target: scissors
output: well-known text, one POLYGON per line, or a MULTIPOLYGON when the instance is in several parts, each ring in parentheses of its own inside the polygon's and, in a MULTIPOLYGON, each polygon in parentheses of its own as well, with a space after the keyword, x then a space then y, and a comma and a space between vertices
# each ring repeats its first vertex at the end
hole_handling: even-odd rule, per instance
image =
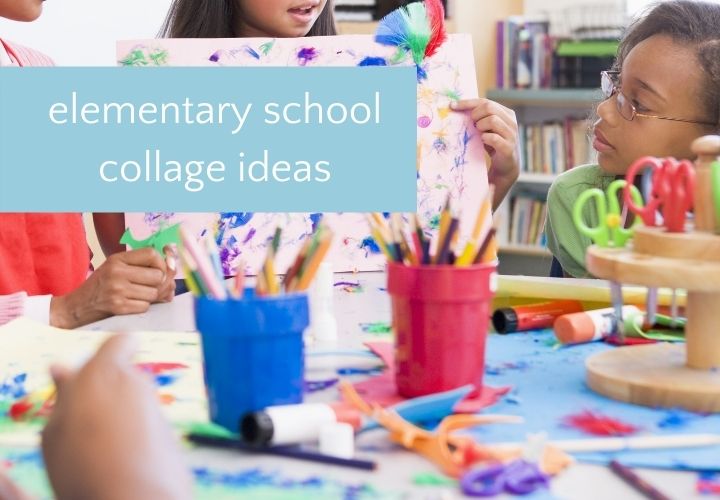
POLYGON ((625 187, 625 204, 632 212, 641 217, 644 223, 649 226, 657 226, 657 212, 661 213, 664 227, 670 232, 684 232, 686 214, 693 206, 695 179, 695 172, 692 163, 688 160, 679 161, 671 157, 662 159, 648 156, 636 160, 629 169, 626 176, 627 186, 633 186, 636 175, 647 168, 652 170, 652 179, 650 189, 645 201, 645 206, 636 203, 631 192, 625 187))
POLYGON ((517 459, 506 464, 498 463, 483 468, 471 470, 463 475, 459 482, 464 495, 475 497, 488 497, 495 496, 503 492, 515 495, 524 495, 529 494, 542 487, 549 487, 549 480, 547 475, 543 473, 537 465, 522 459, 517 459))
MULTIPOLYGON (((597 188, 591 188, 582 193, 576 200, 573 211, 573 220, 579 231, 592 239, 597 246, 604 247, 624 247, 629 238, 632 237, 634 227, 640 223, 640 219, 636 219, 630 228, 623 228, 623 219, 620 209, 620 202, 618 198, 618 191, 622 189, 628 191, 625 180, 616 180, 609 185, 606 193, 597 188), (583 215, 586 203, 594 197, 598 216, 598 226, 591 227, 586 224, 583 215)), ((629 191, 636 206, 642 207, 643 203, 642 197, 638 189, 631 185, 629 191)))

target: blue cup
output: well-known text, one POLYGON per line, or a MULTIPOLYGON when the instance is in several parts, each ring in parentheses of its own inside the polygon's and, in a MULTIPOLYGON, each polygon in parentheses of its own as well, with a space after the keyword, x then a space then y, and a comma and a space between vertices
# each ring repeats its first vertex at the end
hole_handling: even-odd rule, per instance
POLYGON ((233 432, 238 432, 241 417, 249 412, 257 411, 272 405, 295 404, 302 402, 304 379, 304 354, 303 333, 309 322, 307 294, 293 294, 257 297, 252 289, 246 289, 243 298, 222 301, 206 297, 197 298, 195 304, 196 326, 201 335, 204 360, 204 374, 211 420, 233 432))

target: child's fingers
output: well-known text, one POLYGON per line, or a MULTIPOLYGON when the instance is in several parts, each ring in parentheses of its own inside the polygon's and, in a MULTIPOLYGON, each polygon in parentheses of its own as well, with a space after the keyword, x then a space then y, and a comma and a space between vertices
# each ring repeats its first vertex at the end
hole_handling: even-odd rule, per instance
POLYGON ((174 278, 177 268, 177 256, 174 248, 170 245, 166 245, 163 249, 163 251, 165 258, 165 262, 168 270, 168 274, 172 275, 174 278))
POLYGON ((487 133, 483 133, 481 137, 486 147, 488 146, 492 148, 495 152, 500 154, 503 156, 511 156, 515 151, 514 145, 504 138, 498 134, 489 132, 487 133))
POLYGON ((103 363, 111 361, 118 364, 130 364, 139 346, 139 341, 137 336, 132 334, 122 333, 114 335, 105 341, 100 347, 95 355, 94 359, 103 363))
POLYGON ((457 111, 463 111, 472 110, 481 105, 487 99, 479 99, 470 99, 454 101, 450 101, 450 109, 457 111))
POLYGON ((58 364, 54 364, 50 366, 49 371, 55 385, 56 390, 58 397, 62 394, 75 373, 72 369, 64 365, 58 364))
POLYGON ((516 116, 514 111, 493 101, 486 100, 471 111, 471 118, 476 122, 486 117, 495 115, 501 118, 505 123, 516 125, 517 121, 516 116))
POLYGON ((512 140, 514 142, 516 138, 516 130, 509 125, 499 117, 496 115, 492 115, 487 117, 483 118, 476 122, 475 127, 480 133, 492 132, 499 135, 508 141, 512 140))

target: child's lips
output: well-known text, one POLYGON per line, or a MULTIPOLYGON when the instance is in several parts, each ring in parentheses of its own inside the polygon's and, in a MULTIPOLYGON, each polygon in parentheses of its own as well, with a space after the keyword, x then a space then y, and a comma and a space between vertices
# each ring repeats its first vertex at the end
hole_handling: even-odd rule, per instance
POLYGON ((607 152, 611 151, 615 149, 607 140, 600 130, 595 129, 594 134, 593 147, 599 152, 607 152))
POLYGON ((313 13, 315 9, 316 5, 312 4, 306 4, 288 9, 288 13, 293 17, 299 21, 304 22, 310 21, 313 17, 313 13))

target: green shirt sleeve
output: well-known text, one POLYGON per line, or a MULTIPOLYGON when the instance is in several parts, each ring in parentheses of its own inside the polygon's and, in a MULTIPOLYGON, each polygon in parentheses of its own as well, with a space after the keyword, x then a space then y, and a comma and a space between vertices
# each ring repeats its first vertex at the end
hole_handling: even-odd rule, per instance
MULTIPOLYGON (((577 167, 557 177, 550 188, 547 201, 547 213, 545 229, 548 248, 557 259, 565 272, 570 275, 577 278, 585 278, 592 277, 587 271, 585 264, 585 254, 587 249, 592 243, 591 239, 579 232, 573 221, 572 214, 575 201, 581 193, 590 188, 596 187, 605 190, 614 177, 604 173, 598 165, 586 165, 577 167)), ((596 208, 591 201, 585 205, 585 221, 591 227, 596 225, 598 220, 596 208)))

